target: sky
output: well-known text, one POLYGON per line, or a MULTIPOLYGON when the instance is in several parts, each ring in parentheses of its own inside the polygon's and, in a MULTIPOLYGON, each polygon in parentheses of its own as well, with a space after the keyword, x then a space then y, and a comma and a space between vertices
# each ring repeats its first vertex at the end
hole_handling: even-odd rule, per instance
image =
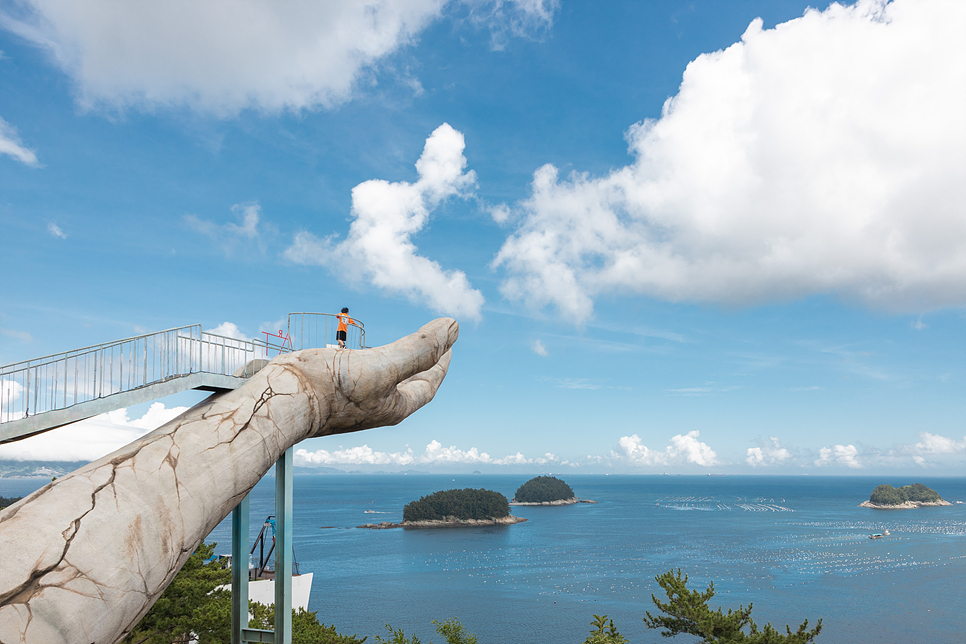
MULTIPOLYGON (((306 441, 296 447, 295 464, 362 471, 631 473, 963 475, 966 459, 966 118, 966 4, 957 0, 862 0, 855 4, 769 0, 587 3, 565 0, 330 0, 326 2, 104 2, 92 0, 0 0, 0 365, 188 324, 240 338, 282 328, 290 311, 338 312, 345 305, 365 326, 369 346, 389 343, 441 315, 457 318, 461 327, 449 374, 434 401, 398 426, 306 441)), ((0 448, 0 460, 94 460, 158 426, 205 397, 189 392, 114 412, 0 448)))

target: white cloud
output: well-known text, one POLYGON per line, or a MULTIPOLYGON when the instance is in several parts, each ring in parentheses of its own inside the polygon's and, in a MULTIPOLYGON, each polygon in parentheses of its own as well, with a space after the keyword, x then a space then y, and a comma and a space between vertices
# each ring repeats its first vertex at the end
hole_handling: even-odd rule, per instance
POLYGON ((240 246, 254 244, 260 247, 260 234, 259 225, 261 217, 261 208, 257 201, 232 205, 231 210, 240 223, 233 223, 217 224, 190 214, 184 216, 185 222, 196 231, 209 237, 222 247, 228 255, 240 246))
POLYGON ((474 447, 464 451, 454 446, 446 447, 434 439, 427 446, 423 455, 417 459, 417 462, 424 463, 487 463, 492 461, 491 457, 485 452, 480 452, 474 447))
POLYGON ((33 342, 33 337, 29 332, 12 330, 10 329, 0 329, 0 334, 15 338, 23 342, 33 342))
POLYGON ((249 107, 268 112, 334 106, 348 99, 361 72, 381 58, 415 41, 417 34, 439 15, 444 0, 332 0, 328 2, 265 2, 246 0, 231 3, 182 1, 113 3, 93 0, 29 0, 31 10, 18 17, 0 16, 0 25, 46 49, 77 84, 79 102, 88 108, 98 104, 145 107, 183 105, 220 115, 230 115, 249 107))
POLYGON ((61 229, 57 224, 51 222, 47 224, 47 229, 50 234, 54 236, 66 240, 67 236, 61 229))
POLYGON ((302 264, 324 265, 349 279, 368 278, 372 284, 387 291, 404 295, 413 302, 424 303, 437 312, 479 320, 484 299, 481 292, 472 288, 464 272, 457 270, 445 271, 438 263, 418 254, 411 237, 427 226, 431 211, 449 196, 467 197, 471 194, 476 178, 472 170, 465 172, 464 136, 445 122, 431 134, 416 165, 419 178, 416 183, 369 180, 352 189, 352 221, 347 240, 336 244, 333 236, 322 240, 307 232, 299 233, 284 254, 285 259, 302 264))
POLYGON ((16 442, 0 445, 0 459, 14 460, 92 461, 118 449, 169 421, 186 411, 187 407, 166 408, 163 402, 154 402, 141 418, 130 419, 126 408, 120 409, 50 431, 16 442))
POLYGON ((536 339, 531 345, 531 349, 534 353, 543 357, 548 357, 548 352, 546 348, 543 344, 540 339, 536 339))
POLYGON ((489 25, 491 32, 491 48, 498 51, 505 49, 511 36, 537 37, 549 30, 553 23, 553 17, 560 4, 560 0, 464 0, 464 4, 469 5, 472 11, 471 16, 475 23, 489 25))
POLYGON ((494 221, 499 224, 504 224, 509 220, 511 213, 509 207, 505 204, 501 204, 491 208, 490 207, 489 212, 494 221))
POLYGON ((858 451, 855 445, 835 445, 831 448, 824 447, 820 449, 820 458, 813 463, 817 466, 829 466, 836 465, 845 466, 855 469, 859 469, 863 467, 861 463, 857 460, 858 455, 858 451))
POLYGON ((212 334, 234 339, 247 341, 251 341, 252 339, 239 330, 236 324, 226 321, 211 329, 207 332, 212 334))
POLYGON ((644 445, 641 438, 636 434, 619 438, 619 446, 620 452, 613 455, 616 457, 622 456, 633 463, 641 465, 663 465, 667 463, 667 454, 661 451, 653 450, 644 445))
POLYGON ((601 385, 590 382, 586 379, 578 378, 552 378, 547 377, 540 379, 543 381, 553 383, 555 387, 569 389, 596 390, 601 389, 601 385))
POLYGON ((699 432, 695 430, 685 435, 675 435, 671 440, 671 444, 667 449, 671 461, 682 459, 689 463, 701 465, 717 465, 715 452, 706 444, 698 440, 699 432))
POLYGON ((40 165, 35 152, 24 146, 17 133, 16 129, 2 118, 0 118, 0 155, 7 155, 29 166, 35 167, 39 167, 40 165))
MULTIPOLYGON (((441 16, 449 0, 332 0, 312 2, 246 0, 206 2, 187 0, 108 2, 100 0, 24 0, 17 9, 0 12, 0 26, 49 51, 56 63, 74 80, 81 106, 135 107, 145 109, 180 105, 226 117, 248 108, 266 112, 330 108, 351 99, 359 80, 388 56, 417 42, 419 33, 441 16)), ((557 0, 469 0, 483 22, 498 34, 515 35, 550 25, 557 0)), ((399 82, 419 89, 419 81, 403 74, 399 82)))
POLYGON ((706 444, 698 440, 700 431, 695 430, 685 434, 679 434, 672 437, 668 446, 662 451, 648 448, 637 434, 621 437, 619 441, 619 451, 611 453, 613 458, 625 459, 634 464, 647 466, 656 465, 691 464, 706 466, 718 465, 716 453, 706 444))
POLYGON ((914 445, 915 450, 920 454, 942 455, 949 454, 957 454, 966 452, 966 436, 960 441, 927 432, 921 432, 919 435, 921 440, 914 445))
POLYGON ((764 443, 757 447, 747 449, 746 462, 753 467, 762 466, 780 465, 791 459, 791 453, 781 445, 781 443, 777 437, 769 437, 770 444, 764 443))
POLYGON ((310 452, 305 449, 298 449, 294 455, 298 462, 319 465, 385 465, 389 464, 402 465, 411 465, 414 459, 412 450, 408 449, 404 452, 397 452, 391 453, 375 451, 367 445, 333 451, 321 450, 310 452))
POLYGON ((22 394, 24 387, 20 382, 13 380, 0 379, 0 421, 4 422, 17 419, 24 417, 24 412, 21 406, 15 404, 22 394))
POLYGON ((739 42, 722 51, 701 55, 687 66, 678 94, 666 102, 661 118, 633 125, 626 134, 634 162, 601 178, 575 173, 563 179, 551 164, 535 171, 531 197, 516 205, 517 229, 506 241, 492 264, 507 271, 501 290, 507 298, 555 308, 579 324, 591 318, 594 298, 600 294, 633 292, 668 300, 744 305, 829 293, 887 310, 921 310, 966 304, 966 222, 961 213, 966 194, 966 58, 961 30, 966 18, 966 3, 922 0, 862 0, 852 7, 833 4, 823 12, 809 9, 803 17, 764 31, 755 19, 739 42))
POLYGON ((411 448, 398 452, 382 452, 374 450, 367 445, 331 451, 321 450, 311 452, 301 448, 294 453, 299 462, 318 465, 431 465, 466 464, 511 465, 549 462, 557 458, 548 452, 543 459, 529 459, 519 452, 502 458, 494 458, 474 447, 464 450, 454 446, 445 447, 438 441, 432 440, 421 455, 415 455, 411 448))

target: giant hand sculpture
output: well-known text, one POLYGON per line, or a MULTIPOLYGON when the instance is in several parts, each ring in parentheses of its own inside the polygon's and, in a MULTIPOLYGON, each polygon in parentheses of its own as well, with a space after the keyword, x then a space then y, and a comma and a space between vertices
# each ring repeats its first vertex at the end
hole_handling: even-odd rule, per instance
POLYGON ((429 323, 415 333, 386 346, 362 351, 304 350, 277 357, 239 389, 209 399, 129 445, 54 482, 0 513, 0 642, 48 644, 111 643, 119 641, 140 620, 199 544, 256 484, 286 450, 303 439, 399 423, 433 398, 446 374, 459 325, 445 317, 429 323))

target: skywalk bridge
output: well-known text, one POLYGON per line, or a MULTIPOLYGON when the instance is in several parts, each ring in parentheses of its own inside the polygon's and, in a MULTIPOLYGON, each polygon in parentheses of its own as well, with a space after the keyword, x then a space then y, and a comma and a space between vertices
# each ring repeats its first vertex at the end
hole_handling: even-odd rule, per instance
MULTIPOLYGON (((265 340, 240 340, 202 331, 201 325, 190 325, 0 367, 0 443, 12 442, 103 413, 187 390, 223 391, 236 389, 276 355, 294 350, 337 346, 327 341, 334 339, 338 324, 334 314, 310 313, 289 313, 286 329, 276 335, 265 333, 265 340)), ((293 448, 289 448, 275 464, 276 511, 275 562, 275 630, 248 629, 249 570, 247 565, 232 565, 232 644, 261 643, 292 644, 292 555, 293 448)), ((249 556, 249 498, 247 494, 232 511, 232 562, 245 562, 249 556)), ((364 325, 349 325, 346 344, 348 348, 366 348, 364 325)))
MULTIPOLYGON (((293 350, 334 346, 337 324, 335 314, 303 313, 288 314, 286 330, 280 330, 278 335, 264 333, 266 339, 240 340, 203 331, 200 324, 184 326, 25 361, 0 367, 0 444, 15 441, 94 416, 188 390, 223 391, 236 389, 274 356, 293 350)), ((365 326, 358 322, 349 326, 347 344, 348 348, 365 348, 365 326)))

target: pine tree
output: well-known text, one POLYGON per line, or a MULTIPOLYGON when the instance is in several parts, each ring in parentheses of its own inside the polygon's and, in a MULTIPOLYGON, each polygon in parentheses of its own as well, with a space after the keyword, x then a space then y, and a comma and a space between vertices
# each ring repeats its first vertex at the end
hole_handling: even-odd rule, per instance
POLYGON ((692 591, 687 588, 688 576, 682 575, 680 569, 676 573, 669 571, 657 576, 656 581, 664 589, 669 601, 663 602, 652 594, 652 601, 664 615, 653 616, 647 610, 644 621, 648 628, 663 629, 662 636, 671 637, 684 633, 700 637, 705 644, 806 644, 813 641, 822 629, 822 620, 819 619, 815 628, 807 629, 807 620, 793 633, 787 625, 785 635, 767 623, 761 630, 751 618, 752 604, 745 608, 741 606, 736 610, 729 609, 725 614, 721 608, 713 612, 706 604, 715 595, 713 581, 705 591, 692 591), (751 630, 747 633, 743 632, 745 627, 751 630))

